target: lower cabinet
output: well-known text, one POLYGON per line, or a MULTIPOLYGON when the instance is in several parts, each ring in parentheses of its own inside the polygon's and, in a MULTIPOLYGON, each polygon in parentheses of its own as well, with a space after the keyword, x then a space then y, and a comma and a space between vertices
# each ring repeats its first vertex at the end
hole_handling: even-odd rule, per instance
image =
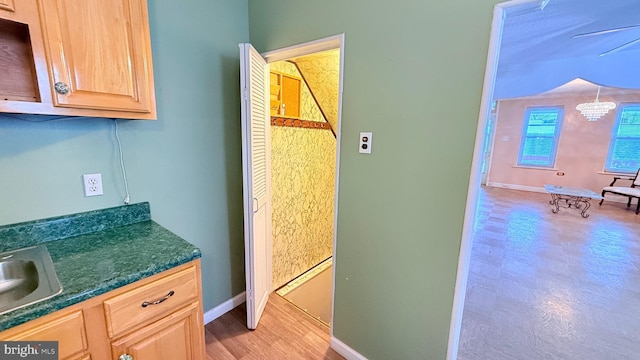
POLYGON ((89 359, 87 338, 82 311, 78 310, 54 318, 42 324, 35 324, 29 329, 7 337, 1 336, 2 340, 17 341, 58 341, 58 353, 60 360, 74 359, 89 359))
POLYGON ((201 298, 201 285, 200 260, 191 262, 118 289, 10 329, 0 333, 0 340, 31 341, 59 341, 59 360, 205 360, 204 328, 201 298))
POLYGON ((135 360, 178 359, 200 359, 199 350, 193 340, 195 334, 204 330, 198 326, 197 316, 198 318, 197 304, 192 304, 167 317, 119 339, 112 343, 112 353, 115 359, 127 360, 126 355, 130 355, 135 360))

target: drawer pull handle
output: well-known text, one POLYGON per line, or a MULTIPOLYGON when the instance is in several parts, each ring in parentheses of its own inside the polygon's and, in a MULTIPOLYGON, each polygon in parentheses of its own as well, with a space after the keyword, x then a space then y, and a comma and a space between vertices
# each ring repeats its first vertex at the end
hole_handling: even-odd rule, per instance
POLYGON ((172 289, 167 295, 162 298, 155 301, 150 302, 146 301, 141 304, 142 307, 146 307, 150 305, 156 305, 161 303, 165 301, 175 294, 173 290, 172 289))
POLYGON ((118 359, 121 360, 133 360, 133 357, 130 355, 125 353, 125 354, 120 355, 118 359))

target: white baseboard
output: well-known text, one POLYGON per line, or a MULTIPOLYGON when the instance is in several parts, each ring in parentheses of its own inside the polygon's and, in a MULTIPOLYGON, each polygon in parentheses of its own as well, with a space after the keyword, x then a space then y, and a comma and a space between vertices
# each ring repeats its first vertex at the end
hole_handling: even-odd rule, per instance
MULTIPOLYGON (((509 184, 493 182, 487 182, 486 187, 492 187, 501 188, 514 190, 527 191, 541 193, 547 193, 544 188, 513 184, 509 184)), ((619 203, 627 203, 628 199, 627 197, 621 196, 614 194, 607 194, 604 202, 609 201, 619 203)))
POLYGON ((332 336, 330 342, 330 347, 348 360, 368 360, 368 359, 341 341, 336 338, 332 336))
POLYGON ((243 292, 215 307, 209 310, 204 313, 204 324, 207 324, 211 322, 245 302, 246 298, 246 292, 243 292))
POLYGON ((507 189, 525 191, 542 193, 546 193, 545 189, 542 187, 536 187, 523 185, 511 184, 492 182, 487 182, 486 186, 489 187, 494 187, 507 189))

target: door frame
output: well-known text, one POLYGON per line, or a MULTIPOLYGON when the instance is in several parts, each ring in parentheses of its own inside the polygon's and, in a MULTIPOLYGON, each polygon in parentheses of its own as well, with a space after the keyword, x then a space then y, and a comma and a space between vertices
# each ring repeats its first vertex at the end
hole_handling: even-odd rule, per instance
MULTIPOLYGON (((485 136, 483 138, 484 148, 482 156, 483 156, 481 166, 481 185, 486 185, 490 178, 490 171, 492 160, 493 154, 493 150, 495 143, 495 129, 497 124, 498 112, 498 106, 496 102, 495 107, 495 115, 490 115, 485 125, 485 136), (482 172, 482 164, 484 164, 484 172, 482 172), (489 128, 490 132, 486 131, 487 128, 489 128)), ((491 113, 492 106, 489 106, 489 113, 491 113)))
POLYGON ((332 251, 332 301, 330 331, 330 336, 333 337, 334 312, 335 296, 335 282, 337 258, 338 204, 339 174, 340 164, 341 134, 343 97, 344 61, 344 49, 345 33, 335 35, 278 49, 266 52, 261 54, 268 64, 270 63, 330 50, 340 49, 338 108, 336 128, 336 148, 335 171, 334 198, 333 240, 332 251))
POLYGON ((472 164, 467 192, 467 197, 458 263, 454 296, 449 333, 447 353, 447 360, 457 360, 464 306, 471 258, 471 254, 480 188, 480 184, 482 179, 481 168, 484 149, 485 131, 489 114, 494 91, 505 17, 512 7, 525 5, 527 9, 535 9, 540 10, 540 0, 512 0, 494 5, 493 16, 480 108, 478 118, 472 164))

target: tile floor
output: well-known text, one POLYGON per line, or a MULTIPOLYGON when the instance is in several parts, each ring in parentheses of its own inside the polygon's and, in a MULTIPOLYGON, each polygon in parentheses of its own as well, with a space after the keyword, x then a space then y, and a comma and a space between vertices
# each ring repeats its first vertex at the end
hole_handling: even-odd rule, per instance
POLYGON ((601 207, 595 201, 589 212, 591 216, 585 220, 577 210, 561 208, 559 214, 551 214, 548 194, 534 193, 485 187, 481 192, 473 246, 458 358, 460 360, 561 360, 610 360, 640 359, 640 216, 626 208, 626 204, 605 201, 601 207))

